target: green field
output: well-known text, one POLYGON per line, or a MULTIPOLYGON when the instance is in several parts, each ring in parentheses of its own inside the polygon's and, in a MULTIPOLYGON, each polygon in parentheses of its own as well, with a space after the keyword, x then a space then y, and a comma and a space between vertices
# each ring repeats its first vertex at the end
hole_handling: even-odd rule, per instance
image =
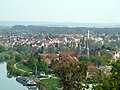
POLYGON ((32 70, 26 66, 21 63, 17 63, 16 66, 17 68, 27 72, 31 72, 32 70))
POLYGON ((40 81, 42 84, 47 84, 48 86, 47 85, 47 90, 52 90, 52 86, 53 88, 54 86, 57 87, 61 86, 59 84, 59 80, 57 79, 52 78, 50 79, 44 79, 40 81))

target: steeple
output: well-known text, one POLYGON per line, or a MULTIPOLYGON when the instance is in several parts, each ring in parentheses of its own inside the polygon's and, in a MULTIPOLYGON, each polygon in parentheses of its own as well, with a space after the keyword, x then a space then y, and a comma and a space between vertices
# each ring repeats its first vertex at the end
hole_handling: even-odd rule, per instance
POLYGON ((86 46, 87 51, 87 55, 89 58, 89 37, 90 39, 89 29, 87 32, 87 48, 86 46))

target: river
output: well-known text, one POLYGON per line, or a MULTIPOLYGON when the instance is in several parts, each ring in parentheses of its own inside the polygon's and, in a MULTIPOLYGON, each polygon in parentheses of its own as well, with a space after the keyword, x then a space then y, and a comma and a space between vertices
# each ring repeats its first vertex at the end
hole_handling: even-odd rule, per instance
POLYGON ((6 67, 7 63, 3 62, 4 63, 0 63, 0 90, 38 90, 36 89, 29 89, 25 86, 24 86, 21 84, 17 82, 15 77, 9 78, 7 76, 7 68, 6 67))

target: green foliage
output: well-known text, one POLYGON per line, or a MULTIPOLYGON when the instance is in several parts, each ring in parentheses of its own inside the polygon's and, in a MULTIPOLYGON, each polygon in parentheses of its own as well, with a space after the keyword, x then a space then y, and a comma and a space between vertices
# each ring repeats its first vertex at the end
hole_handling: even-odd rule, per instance
POLYGON ((1 52, 3 53, 0 53, 0 61, 6 61, 10 60, 10 55, 5 52, 1 52))
POLYGON ((104 49, 105 50, 101 50, 100 52, 101 56, 105 56, 104 59, 109 60, 112 58, 111 54, 109 53, 111 52, 109 52, 104 49))
POLYGON ((40 61, 39 64, 38 69, 39 71, 43 71, 47 72, 48 71, 48 67, 47 63, 43 62, 45 61, 40 61))
POLYGON ((80 56, 79 59, 79 61, 88 62, 89 60, 88 56, 80 56))
POLYGON ((32 70, 28 67, 22 63, 21 62, 17 64, 16 63, 16 67, 19 69, 23 70, 27 72, 31 72, 32 70))
POLYGON ((60 45, 59 50, 62 51, 68 51, 72 48, 67 47, 69 46, 64 45, 60 45))
POLYGON ((101 82, 101 83, 95 86, 94 89, 97 90, 119 90, 120 88, 120 60, 118 60, 118 61, 113 63, 112 66, 112 72, 111 70, 112 74, 110 78, 105 78, 99 81, 101 82))
POLYGON ((1 54, 0 52, 0 57, 4 57, 8 55, 6 52, 2 52, 1 54))
POLYGON ((49 85, 47 86, 47 90, 52 90, 54 87, 53 88, 54 84, 56 88, 57 87, 59 87, 59 80, 57 79, 52 78, 50 79, 46 79, 40 80, 40 83, 49 85))
POLYGON ((15 76, 21 76, 19 75, 26 76, 30 76, 30 73, 26 72, 23 72, 18 70, 14 68, 14 64, 15 64, 14 60, 10 60, 12 61, 8 61, 7 65, 7 69, 8 73, 7 71, 8 77, 15 76))
POLYGON ((111 47, 111 49, 115 50, 119 48, 120 48, 120 41, 118 39, 117 41, 113 41, 107 44, 109 44, 109 47, 111 47))
POLYGON ((43 71, 47 72, 48 71, 48 67, 47 63, 43 62, 45 61, 38 60, 35 56, 32 55, 28 56, 29 60, 28 58, 28 62, 27 66, 33 70, 35 73, 36 67, 39 72, 41 71, 43 71))
POLYGON ((91 57, 88 59, 98 67, 102 65, 105 65, 105 61, 102 57, 99 56, 95 57, 91 57))
POLYGON ((50 45, 47 49, 47 53, 55 53, 57 50, 57 48, 51 45, 51 47, 50 45))
POLYGON ((118 60, 118 61, 113 63, 112 66, 113 66, 112 69, 112 78, 120 80, 120 60, 118 60))
POLYGON ((62 83, 64 87, 64 90, 72 90, 72 89, 76 90, 80 90, 82 87, 81 82, 84 78, 85 80, 87 67, 86 64, 82 62, 82 63, 76 61, 65 59, 67 60, 63 60, 61 61, 53 67, 54 72, 59 76, 62 83))
POLYGON ((31 55, 29 56, 28 57, 28 62, 27 66, 33 70, 34 72, 36 68, 39 64, 38 60, 36 59, 37 58, 32 55, 31 55))
POLYGON ((19 62, 24 59, 23 55, 21 54, 16 54, 15 57, 16 62, 19 62))
POLYGON ((14 76, 17 75, 21 75, 21 72, 19 71, 14 68, 14 63, 16 63, 12 60, 8 62, 7 65, 7 69, 9 74, 14 76))
POLYGON ((19 45, 21 44, 17 45, 13 48, 13 49, 18 52, 23 54, 27 54, 31 52, 30 51, 28 47, 24 45, 19 45))
MULTIPOLYGON (((89 27, 91 28, 87 27, 76 27, 78 28, 74 27, 73 28, 65 27, 49 27, 45 26, 47 27, 43 26, 45 27, 41 26, 28 26, 20 25, 16 25, 11 28, 7 30, 8 32, 6 33, 10 33, 10 30, 14 31, 14 33, 39 33, 37 32, 41 33, 45 33, 46 35, 46 33, 59 34, 64 34, 68 33, 77 34, 84 33, 82 34, 86 33, 86 29, 87 31, 88 29, 93 32, 99 34, 101 33, 106 34, 104 33, 111 34, 118 34, 119 31, 120 33, 120 28, 93 28, 89 27)), ((6 30, 3 29, 2 31, 6 31, 6 30)))
POLYGON ((7 47, 6 47, 2 44, 0 42, 0 53, 3 52, 7 51, 7 47))
POLYGON ((15 56, 19 54, 17 51, 11 50, 6 53, 9 54, 10 58, 11 59, 15 60, 15 56))
POLYGON ((94 65, 98 67, 102 65, 105 65, 106 64, 105 60, 101 57, 100 56, 94 57, 95 56, 90 57, 86 56, 80 56, 79 59, 79 61, 86 62, 90 62, 94 64, 94 65))

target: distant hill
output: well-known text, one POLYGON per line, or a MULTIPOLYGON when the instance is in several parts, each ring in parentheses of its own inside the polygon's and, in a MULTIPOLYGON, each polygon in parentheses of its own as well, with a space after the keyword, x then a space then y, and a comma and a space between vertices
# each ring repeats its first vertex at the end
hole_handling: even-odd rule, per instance
POLYGON ((106 34, 104 33, 111 34, 116 34, 120 33, 120 28, 102 28, 88 27, 53 27, 43 26, 29 25, 28 26, 22 25, 14 25, 16 26, 12 26, 10 29, 11 31, 19 33, 21 32, 22 34, 22 32, 27 33, 44 33, 48 34, 46 33, 59 34, 84 34, 88 31, 86 30, 90 30, 91 33, 97 33, 98 34, 102 33, 106 34))
POLYGON ((0 21, 0 26, 7 26, 22 25, 26 25, 24 26, 31 25, 41 26, 56 27, 88 27, 103 28, 116 28, 120 27, 120 23, 81 23, 67 22, 35 22, 21 21, 0 21))

